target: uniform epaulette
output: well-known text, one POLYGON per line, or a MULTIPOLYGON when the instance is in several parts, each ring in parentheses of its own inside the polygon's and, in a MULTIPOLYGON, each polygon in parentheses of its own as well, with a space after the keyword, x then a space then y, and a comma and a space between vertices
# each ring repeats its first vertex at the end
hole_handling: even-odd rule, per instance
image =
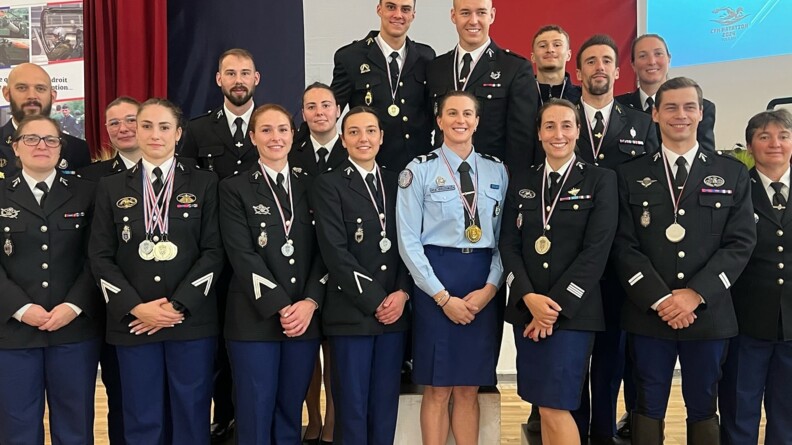
POLYGON ((300 167, 292 167, 292 172, 296 177, 303 176, 308 176, 308 173, 304 171, 304 169, 300 167))
POLYGON ((523 60, 527 60, 525 57, 518 53, 514 52, 509 49, 505 49, 502 51, 508 55, 510 55, 523 60))
POLYGON ((422 163, 426 162, 430 160, 437 159, 439 155, 435 152, 434 152, 424 155, 420 155, 415 158, 414 157, 414 161, 418 163, 422 163))
POLYGON ((498 157, 491 155, 483 153, 478 153, 482 158, 498 163, 502 163, 502 162, 498 157))

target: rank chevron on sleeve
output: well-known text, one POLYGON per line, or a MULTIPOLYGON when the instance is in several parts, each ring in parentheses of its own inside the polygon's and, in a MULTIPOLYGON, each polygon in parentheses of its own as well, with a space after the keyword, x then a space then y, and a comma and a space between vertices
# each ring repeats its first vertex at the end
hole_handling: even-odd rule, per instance
POLYGON ((373 281, 372 279, 356 271, 353 271, 355 280, 360 294, 364 293, 363 292, 362 287, 360 282, 360 278, 362 278, 371 282, 373 281))
POLYGON ((100 279, 100 286, 106 303, 109 303, 109 299, 108 290, 116 295, 120 292, 120 288, 114 285, 103 279, 100 279))
POLYGON ((278 286, 273 282, 257 274, 253 273, 252 276, 255 297, 256 301, 262 297, 261 289, 261 285, 265 286, 269 289, 273 289, 278 286))
POLYGON ((205 283, 205 288, 203 292, 205 296, 208 296, 209 291, 211 287, 212 282, 214 273, 212 272, 196 280, 191 283, 194 287, 200 287, 200 285, 205 283))

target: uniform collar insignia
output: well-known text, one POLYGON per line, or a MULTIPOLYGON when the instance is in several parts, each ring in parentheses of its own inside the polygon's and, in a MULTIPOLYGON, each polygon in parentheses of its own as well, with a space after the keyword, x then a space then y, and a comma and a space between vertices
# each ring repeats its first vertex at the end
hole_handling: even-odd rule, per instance
POLYGON ((494 57, 494 52, 491 47, 486 50, 486 52, 490 58, 494 57))
POLYGON ((18 177, 17 178, 13 180, 12 185, 13 188, 15 188, 21 183, 21 179, 22 178, 18 177))
POLYGON ((112 164, 111 168, 114 169, 118 166, 119 162, 116 158, 112 164))
POLYGON ((270 207, 265 206, 261 204, 252 207, 256 215, 271 215, 270 207))
POLYGON ((222 109, 218 110, 218 111, 216 115, 216 119, 218 119, 218 120, 222 117, 224 113, 222 109))
POLYGON ((344 171, 346 172, 347 176, 351 175, 354 170, 351 166, 348 166, 344 171))
POLYGON ((135 173, 138 170, 139 164, 135 164, 131 170, 131 173, 135 173))
POLYGON ((261 175, 261 172, 257 170, 252 175, 254 179, 259 179, 261 175))
POLYGON ((751 182, 753 183, 757 183, 757 182, 755 178, 751 178, 751 182))
POLYGON ((185 171, 185 169, 182 163, 181 162, 177 162, 177 166, 181 171, 185 171))
POLYGON ((658 151, 653 157, 653 161, 656 162, 661 156, 661 152, 658 151))
POLYGON ((706 163, 707 161, 707 157, 703 152, 699 152, 698 156, 702 161, 706 163))
POLYGON ((300 147, 303 148, 306 146, 307 142, 308 141, 303 141, 300 147))
POLYGON ((646 177, 642 179, 635 182, 638 182, 642 187, 647 188, 657 181, 652 179, 648 177, 646 177))
POLYGON ((9 208, 4 208, 0 209, 0 217, 5 218, 17 219, 18 214, 20 213, 20 210, 15 209, 12 207, 7 207, 9 208))
POLYGON ((6 143, 7 145, 11 145, 12 141, 12 137, 10 134, 6 139, 6 143))
POLYGON ((68 183, 67 179, 63 177, 62 178, 61 176, 60 181, 63 185, 68 187, 69 184, 68 183))
POLYGON ((372 37, 368 37, 366 40, 367 47, 368 46, 370 46, 373 42, 374 41, 372 37))
POLYGON ((622 114, 622 111, 619 105, 617 104, 615 105, 616 111, 620 114, 622 114))
POLYGON ((8 163, 7 159, 5 158, 0 158, 0 168, 5 167, 8 163))
POLYGON ((576 162, 576 166, 580 169, 584 169, 585 165, 583 162, 578 162, 580 161, 576 162))
POLYGON ((293 167, 292 170, 296 175, 301 174, 303 171, 304 170, 300 167, 293 167))

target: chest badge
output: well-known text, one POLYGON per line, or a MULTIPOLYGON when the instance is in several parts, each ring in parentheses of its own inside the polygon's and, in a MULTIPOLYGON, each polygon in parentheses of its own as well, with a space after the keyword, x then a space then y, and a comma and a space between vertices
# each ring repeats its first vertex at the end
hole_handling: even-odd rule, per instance
POLYGON ((132 197, 124 197, 120 199, 119 199, 116 204, 118 208, 123 209, 128 209, 135 206, 138 202, 136 198, 132 197))
POLYGON ((270 207, 265 206, 261 204, 252 207, 255 215, 271 215, 270 207))
POLYGON ((491 79, 496 80, 500 79, 501 75, 501 72, 499 71, 495 72, 491 72, 490 75, 491 79))
POLYGON ((642 179, 635 182, 638 182, 642 187, 647 188, 656 182, 658 180, 654 180, 648 177, 646 177, 642 179))
POLYGON ((364 63, 365 64, 360 65, 360 73, 363 74, 370 72, 370 67, 368 64, 364 63))
POLYGON ((20 210, 15 209, 12 207, 7 207, 9 208, 4 208, 0 209, 0 217, 6 218, 17 219, 18 215, 20 212, 20 210))
POLYGON ((715 188, 723 186, 725 184, 725 180, 721 177, 716 175, 712 175, 705 177, 703 181, 707 186, 715 188))
POLYGON ((524 198, 525 199, 532 199, 536 197, 536 195, 534 191, 529 189, 521 189, 518 193, 520 197, 524 198))

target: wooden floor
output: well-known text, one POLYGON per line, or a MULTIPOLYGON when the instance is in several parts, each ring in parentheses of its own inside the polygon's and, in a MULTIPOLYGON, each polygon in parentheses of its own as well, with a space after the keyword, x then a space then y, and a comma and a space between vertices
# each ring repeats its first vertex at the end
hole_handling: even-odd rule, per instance
MULTIPOLYGON (((501 444, 521 444, 520 425, 524 423, 530 412, 530 405, 522 401, 516 393, 516 385, 512 383, 503 383, 499 385, 502 396, 502 439, 501 444)), ((673 384, 670 402, 666 420, 666 436, 665 445, 682 445, 686 444, 685 433, 685 413, 684 404, 681 397, 679 379, 677 378, 673 384)), ((95 438, 96 445, 108 444, 106 414, 106 396, 101 382, 97 380, 96 405, 95 438)), ((764 443, 764 425, 765 421, 763 416, 759 443, 764 443)), ((619 403, 620 410, 624 408, 621 397, 619 403)), ((308 422, 304 413, 304 423, 308 422)), ((620 411, 619 418, 624 413, 620 411)), ((229 444, 234 442, 229 440, 229 444)), ((48 439, 47 444, 51 443, 48 439)))

